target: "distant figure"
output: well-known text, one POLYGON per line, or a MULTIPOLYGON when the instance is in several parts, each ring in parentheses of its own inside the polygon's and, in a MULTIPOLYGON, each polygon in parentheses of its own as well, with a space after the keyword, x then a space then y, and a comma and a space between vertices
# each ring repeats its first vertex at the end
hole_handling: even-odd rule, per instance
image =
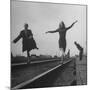
POLYGON ((67 54, 67 58, 70 58, 70 49, 69 49, 67 54))
POLYGON ((36 48, 37 49, 38 49, 36 45, 36 43, 33 37, 32 31, 29 29, 28 28, 28 24, 25 24, 24 26, 24 30, 22 30, 16 39, 12 41, 15 43, 21 39, 22 37, 22 45, 23 45, 22 49, 23 53, 25 51, 27 51, 28 62, 26 63, 29 63, 31 61, 29 60, 30 58, 29 50, 30 52, 31 50, 36 48))
POLYGON ((65 27, 65 25, 63 21, 59 24, 59 28, 54 31, 49 31, 45 33, 54 33, 59 32, 59 47, 62 52, 62 61, 63 59, 65 54, 66 46, 66 33, 71 27, 72 29, 72 26, 78 21, 73 22, 71 26, 67 27, 65 27))
POLYGON ((70 48, 64 58, 67 60, 70 58, 70 48))
POLYGON ((78 49, 79 51, 79 59, 82 60, 83 50, 83 48, 79 45, 81 44, 79 44, 75 41, 74 43, 78 49))

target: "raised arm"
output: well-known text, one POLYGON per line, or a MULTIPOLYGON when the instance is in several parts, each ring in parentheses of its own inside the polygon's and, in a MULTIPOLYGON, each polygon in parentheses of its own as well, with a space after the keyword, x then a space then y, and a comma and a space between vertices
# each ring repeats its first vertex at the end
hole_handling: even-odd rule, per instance
POLYGON ((78 50, 82 50, 83 49, 82 46, 75 41, 74 43, 78 49, 78 50))
POLYGON ((74 25, 77 21, 76 19, 76 21, 72 23, 73 24, 65 29, 68 30, 74 26, 74 25))
POLYGON ((55 33, 59 31, 57 28, 55 31, 48 31, 45 33, 55 33))

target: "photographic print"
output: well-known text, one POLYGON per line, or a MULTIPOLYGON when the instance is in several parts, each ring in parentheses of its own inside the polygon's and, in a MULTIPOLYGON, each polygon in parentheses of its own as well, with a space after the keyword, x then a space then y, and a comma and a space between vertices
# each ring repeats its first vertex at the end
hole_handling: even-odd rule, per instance
POLYGON ((11 42, 10 40, 11 46, 11 88, 12 90, 23 89, 37 88, 54 87, 70 86, 87 85, 87 5, 82 5, 55 3, 45 2, 41 2, 25 1, 11 0, 10 5, 11 10, 10 14, 11 22, 11 42))

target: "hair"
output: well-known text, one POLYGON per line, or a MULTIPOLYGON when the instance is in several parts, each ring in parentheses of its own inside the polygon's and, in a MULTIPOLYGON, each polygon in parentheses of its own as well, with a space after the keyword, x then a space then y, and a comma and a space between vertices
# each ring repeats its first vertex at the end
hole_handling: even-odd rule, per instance
POLYGON ((26 23, 25 22, 24 27, 28 27, 28 24, 26 23))
POLYGON ((65 28, 65 25, 63 21, 61 21, 61 24, 60 22, 59 26, 61 29, 65 28))

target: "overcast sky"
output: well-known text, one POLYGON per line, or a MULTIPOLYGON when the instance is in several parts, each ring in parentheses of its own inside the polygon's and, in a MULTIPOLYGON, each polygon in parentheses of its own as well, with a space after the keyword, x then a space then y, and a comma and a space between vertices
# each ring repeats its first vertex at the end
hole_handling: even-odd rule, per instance
MULTIPOLYGON (((46 31, 51 31, 55 30, 59 27, 59 23, 63 20, 67 28, 69 26, 76 20, 78 20, 78 22, 68 31, 67 32, 66 37, 67 41, 67 45, 66 52, 66 54, 69 48, 70 50, 71 56, 79 53, 78 52, 78 51, 75 45, 74 46, 74 41, 77 41, 84 49, 84 53, 86 53, 86 6, 75 5, 61 4, 43 3, 29 2, 11 1, 11 41, 12 41, 19 35, 20 31, 24 29, 24 23, 28 23, 29 24, 29 28, 32 30, 34 38, 36 42, 39 49, 40 50, 33 50, 32 49, 31 54, 35 54, 39 55, 42 54, 55 56, 53 55, 60 55, 59 44, 58 46, 59 34, 57 33, 49 34, 45 34, 46 31)), ((23 53, 22 50, 22 39, 15 44, 11 43, 11 50, 14 56, 18 55, 22 55, 26 56, 26 52, 23 53)))

